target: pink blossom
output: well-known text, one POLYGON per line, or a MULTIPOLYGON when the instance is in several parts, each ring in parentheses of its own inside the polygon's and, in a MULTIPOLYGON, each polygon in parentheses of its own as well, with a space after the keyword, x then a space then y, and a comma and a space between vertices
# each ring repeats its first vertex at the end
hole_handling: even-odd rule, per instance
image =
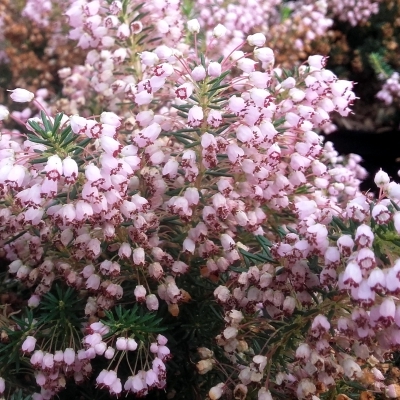
POLYGON ((32 336, 27 336, 21 347, 23 352, 28 352, 28 353, 32 352, 35 348, 36 343, 37 339, 32 336))
POLYGON ((201 65, 199 65, 194 68, 191 73, 192 78, 196 81, 200 81, 204 79, 206 76, 206 72, 205 68, 201 65))
POLYGON ((210 62, 207 68, 207 72, 210 77, 218 77, 220 76, 222 71, 222 67, 220 63, 216 62, 210 62))
POLYGON ((146 296, 146 305, 149 310, 154 311, 158 310, 159 304, 159 302, 157 298, 154 294, 151 294, 146 296))
POLYGON ((355 241, 359 247, 371 247, 374 239, 374 235, 371 229, 368 225, 362 224, 357 229, 355 235, 355 241))
POLYGON ((195 105, 189 110, 188 115, 188 125, 194 127, 200 126, 202 122, 204 117, 203 111, 201 107, 195 105))
POLYGON ((193 85, 190 83, 187 83, 183 84, 176 89, 175 92, 176 95, 179 99, 184 100, 188 98, 192 95, 193 91, 193 85))

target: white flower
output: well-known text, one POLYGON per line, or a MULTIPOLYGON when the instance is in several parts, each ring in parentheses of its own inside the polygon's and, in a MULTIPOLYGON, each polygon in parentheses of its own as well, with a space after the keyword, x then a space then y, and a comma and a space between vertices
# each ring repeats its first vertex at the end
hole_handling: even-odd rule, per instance
POLYGON ((189 31, 189 32, 194 33, 199 33, 200 31, 200 25, 197 19, 192 19, 187 22, 187 27, 189 31))
POLYGON ((249 35, 247 38, 249 45, 254 46, 260 47, 264 45, 266 41, 266 38, 264 34, 260 33, 257 33, 253 35, 249 35))
POLYGON ((100 119, 102 123, 111 125, 117 128, 121 125, 121 118, 116 115, 115 113, 111 112, 102 112, 100 119))
POLYGON ((1 121, 8 118, 9 114, 9 112, 7 108, 5 106, 1 105, 0 106, 0 121, 1 121))
MULTIPOLYGON (((191 73, 192 78, 196 81, 200 81, 204 79, 206 75, 206 73, 205 68, 201 65, 199 65, 194 68, 191 73)), ((1 113, 1 109, 0 111, 1 113)))
POLYGON ((216 62, 210 62, 208 67, 207 70, 209 76, 213 77, 217 77, 221 75, 221 72, 222 68, 220 63, 216 62))
POLYGON ((214 28, 213 32, 213 36, 216 38, 220 38, 223 37, 226 33, 227 30, 225 26, 221 24, 219 24, 214 28))
POLYGON ((27 336, 23 344, 22 345, 22 351, 30 353, 31 352, 35 349, 36 342, 36 338, 35 338, 32 336, 27 336))
POLYGON ((390 181, 389 175, 381 169, 376 174, 374 180, 375 183, 379 188, 384 189, 386 188, 390 181))
POLYGON ((13 90, 7 90, 13 93, 10 96, 13 101, 18 102, 30 102, 34 97, 34 93, 33 93, 21 88, 17 88, 13 90))

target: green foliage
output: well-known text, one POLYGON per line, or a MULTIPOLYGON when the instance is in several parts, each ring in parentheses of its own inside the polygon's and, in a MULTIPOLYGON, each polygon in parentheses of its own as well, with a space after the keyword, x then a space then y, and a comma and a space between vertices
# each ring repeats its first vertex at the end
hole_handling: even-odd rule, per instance
POLYGON ((374 70, 378 78, 383 80, 387 79, 392 75, 394 71, 389 64, 385 61, 384 56, 378 53, 371 53, 369 56, 369 60, 370 64, 374 70))
POLYGON ((22 390, 18 390, 12 394, 9 400, 30 400, 32 397, 30 395, 24 396, 23 392, 22 390))
MULTIPOLYGON (((49 156, 55 154, 61 155, 59 157, 70 155, 74 157, 78 156, 85 149, 88 144, 92 142, 91 138, 82 139, 72 131, 71 125, 63 128, 61 124, 64 114, 59 112, 54 119, 54 124, 51 120, 42 110, 40 114, 43 126, 42 126, 37 122, 32 120, 28 120, 28 123, 34 131, 34 133, 27 133, 26 136, 31 141, 46 146, 45 151, 37 150, 34 151, 38 153, 38 157, 32 160, 32 164, 36 164, 46 162, 49 156)), ((79 165, 83 162, 77 158, 75 160, 79 165)))
POLYGON ((133 335, 143 341, 149 338, 149 335, 156 333, 160 333, 166 330, 166 328, 159 326, 163 318, 157 318, 157 315, 148 311, 148 310, 141 307, 136 303, 131 310, 123 310, 120 305, 116 306, 113 311, 106 311, 106 318, 102 322, 110 328, 110 332, 104 337, 127 336, 133 335))
POLYGON ((35 329, 36 321, 31 310, 26 310, 24 316, 19 318, 13 316, 8 326, 4 326, 2 328, 7 335, 7 339, 1 342, 0 343, 0 377, 3 372, 12 370, 19 373, 21 366, 28 366, 27 360, 20 355, 21 350, 21 346, 26 337, 35 329))

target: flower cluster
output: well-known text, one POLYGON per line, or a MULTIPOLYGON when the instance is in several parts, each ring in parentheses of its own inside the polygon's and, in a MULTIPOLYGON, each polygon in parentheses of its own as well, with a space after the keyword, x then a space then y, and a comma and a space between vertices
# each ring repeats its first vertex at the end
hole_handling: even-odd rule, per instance
POLYGON ((380 0, 376 1, 366 0, 357 1, 353 0, 344 0, 342 1, 331 1, 329 5, 331 9, 332 14, 340 20, 348 22, 353 26, 355 26, 361 23, 365 23, 369 20, 371 16, 378 13, 380 0))
POLYGON ((376 96, 378 99, 383 101, 386 105, 390 105, 398 100, 400 89, 400 76, 398 72, 394 72, 384 83, 381 89, 376 96))
MULTIPOLYGON (((235 387, 261 382, 266 377, 260 372, 269 364, 269 372, 265 386, 301 399, 327 391, 343 377, 350 380, 365 379, 367 374, 373 374, 371 389, 381 391, 394 390, 384 384, 384 375, 375 366, 384 360, 388 351, 397 346, 400 329, 399 306, 396 301, 400 286, 399 273, 399 261, 379 256, 391 240, 397 240, 400 231, 399 184, 390 181, 388 175, 381 171, 375 176, 375 181, 382 192, 377 202, 363 195, 358 196, 348 203, 346 210, 337 213, 332 209, 330 217, 308 201, 297 201, 295 206, 300 222, 288 227, 281 243, 274 244, 259 240, 273 259, 260 267, 251 267, 215 290, 214 297, 225 309, 225 330, 217 338, 218 345, 222 345, 227 356, 236 366, 240 383, 235 387), (265 337, 262 349, 269 349, 264 353, 249 359, 250 355, 251 337, 256 341, 258 336, 253 327, 264 325, 265 332, 271 331, 271 337, 265 337), (294 357, 284 370, 273 364, 274 353, 282 351, 282 346, 294 346, 294 357), (281 327, 280 322, 292 319, 290 331, 281 330, 280 336, 276 337, 281 327), (304 342, 294 344, 290 339, 297 332, 303 331, 304 342), (244 316, 258 314, 250 323, 244 316), (331 224, 320 224, 321 218, 330 220, 331 224), (256 357, 261 357, 256 368, 252 367, 256 357), (368 365, 365 369, 361 369, 359 359, 368 365), (243 365, 243 360, 248 360, 248 366, 243 365), (333 286, 336 290, 335 294, 330 291, 333 286), (354 308, 348 309, 350 303, 354 308)), ((210 365, 217 367, 217 362, 211 358, 210 365)))
MULTIPOLYGON (((164 363, 170 356, 170 352, 167 346, 167 339, 162 335, 158 335, 156 341, 151 343, 148 351, 155 356, 151 362, 151 368, 145 370, 144 367, 127 378, 123 386, 120 378, 118 378, 116 370, 108 369, 103 369, 96 379, 96 383, 100 388, 109 390, 110 394, 118 396, 124 391, 126 393, 133 393, 139 397, 143 397, 147 395, 149 391, 155 388, 161 389, 165 387, 166 383, 166 367, 164 363)), ((99 355, 103 355, 106 359, 111 360, 115 359, 116 353, 121 352, 127 357, 130 352, 143 352, 143 342, 137 343, 133 337, 112 337, 108 340, 103 341, 103 337, 109 333, 109 328, 100 322, 89 325, 88 333, 83 340, 87 350, 82 351, 82 358, 87 359, 91 359, 99 355)), ((150 364, 149 360, 146 360, 146 364, 150 364)))

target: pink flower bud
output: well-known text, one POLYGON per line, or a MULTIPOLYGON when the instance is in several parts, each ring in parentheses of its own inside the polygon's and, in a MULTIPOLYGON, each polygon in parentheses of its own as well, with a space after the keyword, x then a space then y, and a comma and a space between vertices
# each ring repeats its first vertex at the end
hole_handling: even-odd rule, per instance
POLYGON ((126 242, 125 242, 123 243, 122 243, 119 249, 118 254, 121 258, 130 258, 131 254, 132 254, 132 250, 130 244, 126 242))
POLYGON ((154 311, 158 310, 159 304, 159 302, 157 296, 153 294, 151 294, 146 296, 146 305, 149 310, 154 311))
POLYGON ((152 52, 145 51, 141 53, 140 54, 141 61, 144 65, 149 66, 153 66, 158 63, 159 59, 157 55, 156 54, 152 52))
POLYGON ((146 290, 144 286, 142 285, 137 285, 134 290, 134 294, 135 296, 137 301, 141 301, 140 302, 145 300, 146 292, 146 290))
POLYGON ((115 353, 115 349, 111 347, 108 347, 104 354, 104 357, 107 359, 111 359, 113 358, 115 353))
POLYGON ((127 339, 123 337, 119 337, 118 339, 117 337, 116 346, 117 350, 118 350, 122 351, 127 350, 127 339))
POLYGON ((134 264, 137 265, 144 265, 145 261, 145 253, 143 248, 140 247, 135 249, 134 248, 132 256, 134 264))
POLYGON ((272 49, 268 47, 264 47, 260 48, 256 48, 254 51, 254 55, 256 59, 260 61, 269 65, 273 65, 275 61, 274 53, 272 49))
POLYGON ((64 361, 64 354, 62 350, 56 350, 54 354, 54 361, 56 366, 60 366, 64 361))
POLYGON ((51 353, 45 353, 42 360, 42 368, 45 370, 52 370, 54 366, 54 355, 51 353))
POLYGON ((194 68, 191 73, 192 78, 196 81, 200 81, 204 79, 206 76, 206 72, 205 68, 201 65, 199 65, 194 68))
POLYGON ((118 379, 115 371, 107 371, 105 375, 104 376, 103 381, 105 385, 109 387, 118 379))
POLYGON ((210 62, 207 69, 208 75, 211 77, 219 77, 221 74, 222 67, 220 63, 216 62, 210 62))
POLYGON ((368 278, 368 284, 370 288, 376 292, 380 292, 384 290, 386 287, 386 277, 383 271, 379 268, 374 268, 371 272, 368 278))
POLYGON ((150 352, 152 352, 154 354, 158 352, 158 344, 154 342, 152 344, 151 342, 150 348, 150 352))
POLYGON ((396 306, 394 302, 393 298, 389 297, 389 298, 384 299, 380 306, 379 310, 380 316, 379 321, 381 321, 383 325, 388 327, 389 326, 394 322, 394 319, 396 311, 396 306))
POLYGON ((124 23, 119 26, 117 32, 117 37, 121 40, 127 39, 130 35, 130 29, 128 25, 124 23))
POLYGON ((368 225, 362 224, 357 229, 355 235, 355 241, 359 247, 371 247, 374 240, 374 235, 371 229, 368 225))
POLYGON ((188 115, 188 125, 192 127, 196 127, 200 125, 201 125, 202 121, 203 121, 204 115, 203 111, 201 107, 195 105, 189 110, 188 115))
POLYGON ((343 283, 344 285, 348 285, 351 287, 358 287, 360 283, 362 280, 362 273, 359 265, 355 262, 349 262, 347 265, 343 275, 343 283))
POLYGON ((352 253, 354 245, 354 242, 350 235, 342 235, 337 241, 337 245, 341 254, 348 257, 352 253))
POLYGON ((173 158, 171 158, 164 166, 162 171, 162 175, 165 176, 169 177, 171 179, 175 178, 177 174, 179 166, 179 163, 173 158))
POLYGON ((75 353, 74 349, 70 348, 66 348, 64 351, 64 356, 63 358, 66 365, 72 365, 75 361, 75 353))
POLYGON ((31 308, 36 308, 39 304, 41 299, 39 295, 33 295, 29 298, 28 302, 28 306, 31 308))
POLYGON ((164 272, 162 267, 160 263, 158 262, 154 262, 149 265, 149 267, 148 271, 150 276, 158 280, 159 279, 163 276, 164 272))
POLYGON ((250 73, 254 71, 255 71, 255 67, 256 63, 255 61, 249 58, 242 58, 237 61, 237 67, 246 73, 250 73))
POLYGON ((78 176, 78 166, 75 160, 68 156, 62 162, 62 166, 63 174, 65 178, 65 183, 70 184, 74 184, 78 176))
POLYGON ((87 289, 96 290, 99 288, 101 281, 101 280, 100 276, 96 274, 91 274, 93 275, 90 275, 86 282, 86 287, 87 289))
POLYGON ((22 345, 22 351, 30 353, 31 352, 35 349, 36 340, 37 339, 32 336, 28 336, 25 340, 22 345))
POLYGON ((94 346, 94 350, 97 355, 103 355, 107 348, 107 344, 104 342, 100 342, 94 346))
POLYGON ((116 115, 115 113, 111 112, 102 112, 102 113, 100 117, 100 121, 105 124, 111 125, 117 128, 120 127, 121 123, 121 118, 116 115))
POLYGON ((101 146, 106 153, 115 157, 121 152, 122 148, 123 147, 119 141, 112 138, 112 137, 107 136, 103 136, 100 138, 100 142, 101 146))
POLYGON ((138 345, 136 341, 132 338, 128 338, 127 341, 127 350, 131 351, 135 351, 137 349, 138 345))

